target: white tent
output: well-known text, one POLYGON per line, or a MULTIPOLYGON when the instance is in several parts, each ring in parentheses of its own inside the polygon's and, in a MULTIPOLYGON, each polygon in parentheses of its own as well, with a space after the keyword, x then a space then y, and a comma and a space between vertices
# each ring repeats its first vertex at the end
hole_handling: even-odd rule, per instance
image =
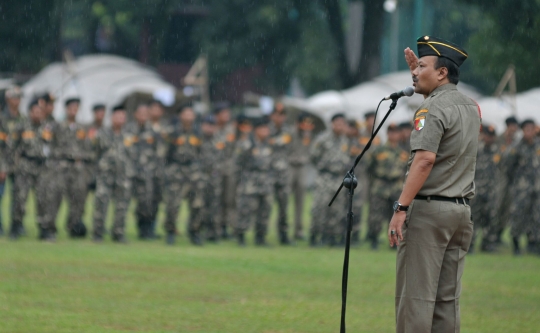
MULTIPOLYGON (((377 77, 372 80, 342 91, 327 91, 316 94, 306 99, 290 98, 284 98, 284 103, 288 106, 305 110, 313 113, 319 116, 327 122, 335 112, 341 111, 346 113, 347 117, 362 120, 364 113, 375 110, 378 104, 383 97, 412 85, 411 75, 409 71, 403 71, 377 77)), ((395 111, 390 115, 387 123, 394 122, 410 121, 413 113, 418 107, 422 103, 423 97, 416 94, 409 98, 405 97, 401 98, 395 111)), ((458 89, 463 93, 476 100, 482 96, 472 87, 463 83, 458 83, 458 89)), ((378 119, 382 119, 392 101, 386 101, 381 104, 378 119)))
MULTIPOLYGON (((482 111, 483 121, 485 124, 494 125, 498 133, 502 133, 505 127, 504 120, 513 114, 512 102, 508 96, 498 98, 494 97, 488 97, 478 100, 480 106, 482 111)), ((516 100, 517 112, 515 115, 519 122, 527 118, 532 118, 538 123, 540 123, 540 88, 535 88, 516 95, 516 100)))
POLYGON ((21 105, 22 111, 26 113, 26 109, 33 97, 50 91, 57 99, 53 115, 58 120, 62 120, 64 116, 64 103, 66 99, 73 97, 81 97, 81 104, 79 113, 77 117, 79 122, 86 123, 91 122, 93 117, 91 107, 97 103, 104 103, 108 109, 117 104, 121 103, 130 95, 136 93, 145 93, 151 95, 162 95, 175 96, 176 91, 175 87, 165 81, 151 68, 132 60, 112 55, 88 55, 78 58, 70 64, 62 63, 53 63, 46 67, 22 87, 24 95, 21 105))

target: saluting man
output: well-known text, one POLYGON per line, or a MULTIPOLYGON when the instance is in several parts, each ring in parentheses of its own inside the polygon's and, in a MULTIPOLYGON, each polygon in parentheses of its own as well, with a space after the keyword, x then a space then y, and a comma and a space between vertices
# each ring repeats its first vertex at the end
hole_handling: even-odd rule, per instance
POLYGON ((396 333, 460 332, 460 311, 459 302, 464 261, 471 242, 473 231, 469 201, 475 194, 474 178, 480 126, 480 110, 475 102, 457 91, 456 85, 459 80, 459 67, 468 57, 467 53, 460 47, 445 40, 429 36, 422 36, 417 41, 419 61, 410 61, 416 57, 410 49, 404 50, 411 69, 416 93, 424 95, 425 99, 414 115, 414 129, 411 135, 411 150, 405 184, 399 199, 394 204, 394 214, 389 226, 388 235, 391 246, 398 244, 396 284, 396 333))

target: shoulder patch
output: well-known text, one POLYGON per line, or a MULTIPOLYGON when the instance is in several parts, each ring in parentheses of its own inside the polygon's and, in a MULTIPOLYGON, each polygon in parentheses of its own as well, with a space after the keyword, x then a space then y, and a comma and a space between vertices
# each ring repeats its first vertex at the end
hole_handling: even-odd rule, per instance
POLYGON ((415 130, 418 131, 422 130, 424 128, 425 122, 425 117, 419 116, 421 117, 416 117, 414 121, 415 130))

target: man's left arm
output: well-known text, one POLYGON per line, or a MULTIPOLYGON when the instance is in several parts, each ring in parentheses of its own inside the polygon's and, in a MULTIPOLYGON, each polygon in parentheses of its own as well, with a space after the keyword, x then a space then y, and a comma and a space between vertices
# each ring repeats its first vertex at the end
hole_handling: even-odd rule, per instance
MULTIPOLYGON (((426 181, 431 171, 436 159, 436 154, 432 152, 424 150, 417 150, 416 152, 403 189, 398 201, 404 206, 409 206, 426 181)), ((401 212, 394 213, 389 226, 388 235, 390 246, 399 245, 400 240, 403 240, 402 231, 402 227, 406 218, 406 211, 399 211, 401 212), (396 231, 394 235, 390 234, 392 230, 396 231)))

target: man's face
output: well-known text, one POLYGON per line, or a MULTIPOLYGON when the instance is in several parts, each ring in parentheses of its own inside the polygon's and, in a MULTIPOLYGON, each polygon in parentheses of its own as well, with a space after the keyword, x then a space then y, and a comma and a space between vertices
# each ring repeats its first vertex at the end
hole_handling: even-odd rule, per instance
POLYGON ((126 112, 123 110, 119 111, 115 111, 112 115, 111 122, 112 120, 112 126, 116 128, 119 128, 123 127, 126 122, 126 112))
POLYGON ((351 138, 356 137, 359 135, 359 131, 357 127, 355 126, 348 125, 347 128, 347 136, 351 138))
POLYGON ((149 115, 148 107, 145 105, 139 105, 137 108, 134 116, 137 123, 141 125, 146 123, 148 121, 149 115))
POLYGON ((345 119, 341 118, 336 118, 332 123, 332 129, 335 134, 340 135, 344 134, 346 130, 346 126, 347 126, 345 119))
POLYGON ((272 122, 277 126, 280 127, 283 125, 286 119, 286 114, 283 112, 273 112, 270 117, 272 122))
POLYGON ((533 124, 528 124, 524 126, 522 130, 523 130, 523 139, 527 140, 526 141, 533 141, 536 135, 535 130, 535 125, 533 124))
POLYGON ((105 109, 99 109, 94 111, 94 118, 95 122, 99 123, 100 124, 102 123, 105 116, 105 109))
POLYGON ((397 130, 391 130, 387 132, 387 137, 388 141, 392 144, 396 144, 400 142, 402 137, 401 131, 397 130))
POLYGON ((257 126, 254 131, 256 137, 260 140, 265 140, 269 137, 270 133, 269 127, 265 125, 266 126, 257 126))
POLYGON ((238 125, 237 123, 237 127, 240 133, 248 134, 252 132, 253 128, 251 124, 247 123, 239 123, 238 125))
POLYGON ((149 112, 150 118, 154 121, 160 120, 163 116, 164 112, 162 107, 161 105, 157 103, 153 103, 150 107, 149 112))
POLYGON ((13 110, 18 110, 18 109, 20 105, 20 101, 21 101, 20 97, 16 96, 18 97, 14 97, 6 98, 6 102, 9 108, 13 110))
POLYGON ((180 114, 180 119, 183 124, 190 125, 195 121, 195 114, 192 108, 185 108, 180 114))
POLYGON ((375 118, 374 116, 370 116, 365 119, 365 121, 366 127, 371 130, 372 129, 374 125, 375 118))
POLYGON ((490 145, 494 144, 496 140, 496 136, 492 135, 491 135, 484 133, 482 136, 485 144, 490 145))
POLYGON ((402 140, 406 142, 408 142, 409 141, 411 136, 412 130, 411 128, 403 128, 402 130, 401 128, 401 132, 402 140))
POLYGON ((210 137, 214 135, 216 130, 216 126, 213 124, 207 122, 203 122, 201 125, 201 130, 204 135, 208 137, 210 137))
POLYGON ((514 135, 516 132, 517 134, 517 132, 519 128, 517 124, 512 123, 507 126, 507 130, 510 135, 514 135))
POLYGON ((217 123, 222 124, 226 124, 230 122, 231 117, 231 113, 230 109, 222 109, 224 110, 220 110, 215 116, 217 123))
POLYGON ((77 102, 71 102, 73 103, 69 103, 66 107, 66 115, 69 120, 75 120, 77 114, 79 109, 79 103, 77 102))
POLYGON ((412 73, 413 77, 413 84, 416 93, 424 95, 429 95, 433 90, 437 88, 442 77, 441 74, 441 69, 435 69, 435 67, 438 57, 434 56, 425 56, 419 59, 418 66, 412 73))
POLYGON ((38 123, 42 121, 44 117, 44 112, 42 108, 38 105, 34 105, 30 110, 29 114, 30 120, 34 123, 38 123))

